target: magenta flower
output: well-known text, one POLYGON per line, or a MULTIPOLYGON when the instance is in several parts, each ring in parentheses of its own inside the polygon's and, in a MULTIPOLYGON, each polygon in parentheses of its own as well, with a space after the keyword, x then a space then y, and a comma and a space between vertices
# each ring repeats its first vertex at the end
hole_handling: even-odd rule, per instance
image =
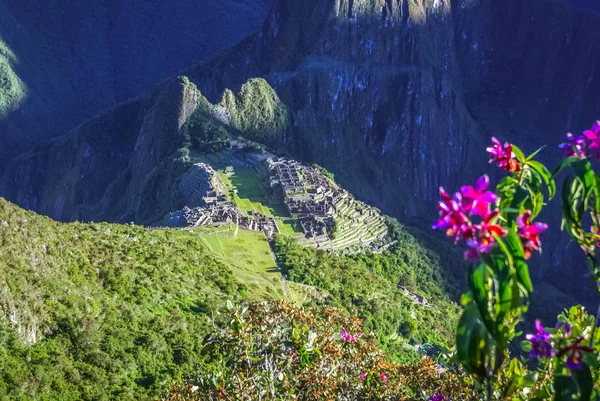
POLYGON ((469 186, 464 186, 460 189, 462 194, 465 199, 463 202, 463 206, 466 211, 469 211, 473 214, 485 218, 489 212, 489 206, 498 199, 496 194, 490 191, 485 191, 489 185, 489 178, 486 174, 476 180, 475 187, 469 186))
POLYGON ((438 392, 436 392, 433 396, 429 398, 429 401, 449 401, 449 397, 448 399, 446 396, 444 396, 438 392))
POLYGON ((452 199, 444 189, 440 187, 440 194, 443 199, 438 202, 439 214, 439 220, 433 223, 432 228, 435 229, 445 229, 447 235, 454 238, 455 243, 459 241, 463 233, 469 227, 469 219, 464 209, 460 193, 456 193, 452 199))
POLYGON ((593 349, 580 343, 584 340, 584 336, 579 336, 575 342, 571 345, 567 346, 560 350, 557 356, 560 357, 567 356, 566 364, 567 368, 580 370, 584 352, 592 352, 593 349))
POLYGON ((388 381, 388 376, 383 373, 381 373, 380 376, 381 379, 384 383, 388 381))
POLYGON ((600 121, 595 122, 590 130, 585 130, 582 135, 576 137, 569 133, 567 135, 567 142, 560 145, 558 147, 564 151, 566 156, 571 156, 581 158, 583 158, 591 154, 597 158, 600 158, 600 121))
POLYGON ((531 223, 532 211, 526 211, 519 217, 516 220, 519 229, 518 233, 522 240, 525 253, 525 259, 530 259, 533 250, 539 251, 541 248, 541 242, 539 235, 548 229, 548 225, 544 223, 531 223))
POLYGON ((499 211, 495 211, 487 214, 481 223, 473 227, 474 229, 471 237, 466 239, 466 242, 469 248, 465 252, 465 259, 470 260, 475 260, 479 258, 479 254, 484 253, 490 253, 495 242, 495 235, 501 237, 506 235, 507 231, 499 225, 494 223, 494 221, 499 214, 499 211))
POLYGON ((359 378, 364 381, 366 379, 367 375, 366 373, 363 373, 359 375, 359 378))
POLYGON ((529 355, 532 358, 548 358, 554 356, 554 352, 551 345, 549 341, 551 337, 552 337, 550 333, 546 332, 540 321, 536 319, 535 326, 537 333, 535 334, 527 334, 526 339, 532 343, 532 348, 529 355))
POLYGON ((588 146, 586 140, 584 136, 580 136, 576 137, 569 133, 567 135, 567 142, 559 145, 559 148, 562 149, 567 157, 573 157, 584 158, 586 155, 588 146))
POLYGON ((285 354, 291 356, 293 362, 298 362, 300 358, 299 357, 296 353, 292 348, 287 348, 285 352, 285 354))
POLYGON ((456 244, 460 239, 465 240, 469 248, 465 253, 465 259, 470 260, 478 259, 481 253, 489 253, 495 242, 495 236, 502 236, 506 235, 506 230, 494 222, 500 213, 497 209, 492 211, 490 205, 497 201, 498 197, 492 192, 486 190, 489 185, 489 177, 485 175, 477 180, 474 187, 470 186, 463 186, 459 192, 450 197, 443 188, 440 188, 441 199, 438 203, 440 219, 432 224, 432 229, 445 229, 448 236, 453 237, 456 244), (475 224, 471 219, 475 214, 483 219, 480 224, 475 224))
POLYGON ((596 247, 600 247, 600 231, 595 231, 593 226, 591 226, 590 228, 590 232, 593 234, 593 238, 596 247))
POLYGON ((496 162, 499 167, 509 172, 513 172, 521 170, 521 165, 517 160, 512 148, 512 145, 506 142, 503 146, 497 138, 493 137, 492 138, 493 145, 485 150, 490 154, 490 158, 489 163, 496 162))
POLYGON ((362 337, 362 334, 358 333, 356 335, 352 335, 347 332, 345 328, 342 328, 341 332, 341 336, 344 342, 355 343, 362 337))

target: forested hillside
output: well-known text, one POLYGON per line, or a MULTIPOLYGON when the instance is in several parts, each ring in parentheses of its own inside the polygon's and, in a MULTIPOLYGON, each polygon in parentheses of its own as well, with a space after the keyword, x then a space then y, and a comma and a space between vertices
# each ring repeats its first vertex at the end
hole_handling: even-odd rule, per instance
POLYGON ((104 224, 62 224, 25 211, 0 198, 0 297, 0 398, 20 400, 89 400, 110 399, 129 400, 150 399, 165 389, 174 378, 193 376, 201 363, 199 352, 213 319, 226 300, 239 300, 242 288, 236 283, 230 269, 208 252, 199 236, 183 231, 149 230, 142 227, 104 224))

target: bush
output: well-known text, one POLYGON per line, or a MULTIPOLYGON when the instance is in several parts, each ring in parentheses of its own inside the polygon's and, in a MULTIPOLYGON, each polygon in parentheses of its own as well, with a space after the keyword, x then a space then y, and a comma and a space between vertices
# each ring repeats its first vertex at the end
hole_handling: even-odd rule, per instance
POLYGON ((204 350, 215 368, 212 372, 204 372, 194 380, 180 384, 175 384, 170 392, 161 398, 166 401, 262 399, 266 401, 295 399, 302 400, 427 400, 437 392, 450 396, 452 400, 472 400, 473 390, 460 374, 447 370, 442 374, 443 369, 428 358, 404 365, 389 362, 374 343, 374 336, 363 332, 360 319, 346 317, 341 310, 329 307, 317 308, 304 308, 282 301, 273 303, 255 303, 232 310, 230 324, 208 338, 204 350))

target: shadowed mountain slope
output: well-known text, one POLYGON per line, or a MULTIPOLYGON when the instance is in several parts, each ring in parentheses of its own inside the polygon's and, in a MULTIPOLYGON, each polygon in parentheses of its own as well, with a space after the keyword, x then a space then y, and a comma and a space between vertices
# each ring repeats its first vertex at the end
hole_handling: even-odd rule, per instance
POLYGON ((44 139, 62 134, 95 114, 136 96, 194 63, 212 57, 222 49, 232 45, 259 28, 269 7, 269 0, 228 0, 184 1, 96 0, 89 1, 55 0, 44 1, 28 0, 0 0, 0 136, 3 142, 0 148, 0 158, 11 156, 44 139))

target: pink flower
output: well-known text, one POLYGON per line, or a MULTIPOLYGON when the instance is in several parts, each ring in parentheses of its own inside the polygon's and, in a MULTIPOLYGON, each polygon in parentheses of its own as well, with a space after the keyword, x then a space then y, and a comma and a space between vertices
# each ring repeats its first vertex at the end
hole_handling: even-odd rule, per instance
POLYGON ((496 194, 490 191, 485 191, 489 185, 489 178, 486 174, 476 180, 475 187, 469 186, 464 186, 460 189, 462 194, 465 199, 462 204, 465 210, 470 211, 472 214, 477 215, 483 218, 489 213, 489 205, 496 202, 498 198, 496 194))
POLYGON ((595 231, 593 226, 591 227, 590 228, 590 232, 594 235, 593 238, 596 247, 600 247, 600 231, 595 231))
POLYGON ((567 135, 567 142, 560 145, 558 147, 564 151, 566 156, 578 157, 579 158, 584 158, 589 155, 592 155, 600 159, 600 121, 596 121, 593 125, 590 130, 585 130, 582 135, 576 137, 569 133, 567 135))
POLYGON ((547 230, 548 225, 544 223, 531 223, 530 219, 532 215, 532 211, 526 211, 519 217, 516 220, 519 229, 518 233, 522 240, 525 253, 525 259, 530 259, 533 250, 539 251, 541 248, 541 241, 539 237, 540 234, 547 230))
POLYGON ((441 394, 442 393, 436 392, 433 396, 429 398, 429 401, 449 401, 449 398, 446 397, 441 394))
POLYGON ((380 376, 381 379, 384 383, 388 381, 388 377, 383 373, 381 373, 380 376))
POLYGON ((355 343, 362 337, 362 334, 360 333, 355 334, 357 335, 352 335, 347 332, 345 328, 342 328, 341 332, 341 336, 344 342, 355 343))
POLYGON ((435 229, 445 229, 447 235, 454 238, 455 243, 458 242, 462 235, 469 225, 469 219, 463 206, 461 193, 455 193, 452 199, 441 186, 440 188, 440 194, 442 198, 438 203, 439 215, 439 220, 433 223, 432 228, 435 229))
POLYGON ((479 258, 479 254, 484 253, 490 253, 495 242, 494 234, 501 237, 506 235, 507 231, 499 225, 492 222, 499 216, 499 211, 495 211, 487 214, 484 220, 478 225, 474 226, 473 236, 465 241, 469 247, 465 252, 465 259, 470 260, 475 260, 479 258))
POLYGON ((367 375, 366 373, 363 373, 359 375, 359 378, 364 381, 366 379, 367 375))
POLYGON ((521 169, 520 163, 516 160, 515 155, 512 149, 512 145, 508 143, 502 145, 498 139, 494 137, 492 137, 493 146, 486 148, 487 152, 490 153, 490 158, 489 163, 496 162, 499 167, 509 172, 513 172, 518 171, 521 169))
POLYGON ((586 155, 588 147, 586 140, 584 136, 580 136, 576 137, 571 134, 573 133, 567 133, 567 143, 560 144, 558 148, 562 149, 567 157, 573 157, 584 158, 586 155))
POLYGON ((292 348, 287 348, 285 352, 285 354, 291 356, 293 362, 298 362, 300 358, 299 357, 296 353, 292 348))

